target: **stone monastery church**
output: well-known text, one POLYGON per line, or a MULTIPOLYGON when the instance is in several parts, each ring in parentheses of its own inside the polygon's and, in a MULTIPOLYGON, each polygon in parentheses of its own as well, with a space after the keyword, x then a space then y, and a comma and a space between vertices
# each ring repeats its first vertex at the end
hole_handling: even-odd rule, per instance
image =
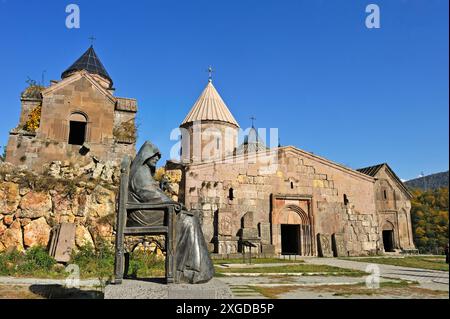
MULTIPOLYGON (((252 247, 252 253, 266 255, 288 254, 306 256, 354 256, 414 249, 410 211, 411 194, 392 170, 387 163, 354 170, 292 146, 268 147, 256 128, 251 127, 242 144, 237 144, 240 126, 214 86, 211 77, 204 90, 181 124, 180 159, 166 162, 166 172, 176 172, 181 177, 177 180, 178 198, 187 208, 199 211, 205 238, 212 253, 224 255, 239 253, 252 247)), ((88 154, 102 160, 119 163, 124 155, 135 156, 135 118, 137 110, 137 100, 114 96, 113 82, 91 46, 75 63, 62 73, 61 81, 52 81, 50 87, 31 86, 21 94, 22 110, 18 127, 10 132, 6 161, 19 165, 25 165, 38 172, 45 163, 56 160, 74 160, 83 162, 88 154), (33 112, 40 112, 40 124, 33 126, 33 112)))

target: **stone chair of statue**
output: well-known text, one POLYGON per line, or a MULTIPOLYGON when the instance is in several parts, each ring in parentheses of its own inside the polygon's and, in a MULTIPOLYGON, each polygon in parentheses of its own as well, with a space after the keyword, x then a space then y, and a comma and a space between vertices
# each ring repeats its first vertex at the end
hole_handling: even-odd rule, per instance
POLYGON ((156 164, 161 157, 159 149, 147 140, 141 148, 133 161, 127 156, 122 160, 116 231, 115 283, 120 284, 128 267, 129 258, 125 258, 125 236, 165 235, 165 277, 167 283, 201 283, 209 281, 213 277, 214 268, 208 252, 199 221, 195 214, 186 210, 180 203, 174 201, 160 188, 160 184, 154 179, 156 164))

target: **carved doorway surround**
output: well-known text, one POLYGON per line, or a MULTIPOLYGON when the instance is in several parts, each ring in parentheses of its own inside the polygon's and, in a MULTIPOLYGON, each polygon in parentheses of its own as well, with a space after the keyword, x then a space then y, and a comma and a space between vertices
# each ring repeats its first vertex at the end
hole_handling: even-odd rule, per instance
POLYGON ((316 255, 316 246, 314 238, 314 218, 312 210, 312 196, 308 195, 276 194, 271 194, 271 215, 270 217, 272 229, 272 243, 275 247, 275 254, 282 254, 282 245, 283 239, 286 246, 286 238, 282 238, 282 229, 286 229, 288 225, 296 225, 298 230, 298 236, 290 236, 290 238, 298 238, 299 242, 297 243, 293 243, 293 246, 298 247, 298 254, 302 256, 312 256, 316 255))

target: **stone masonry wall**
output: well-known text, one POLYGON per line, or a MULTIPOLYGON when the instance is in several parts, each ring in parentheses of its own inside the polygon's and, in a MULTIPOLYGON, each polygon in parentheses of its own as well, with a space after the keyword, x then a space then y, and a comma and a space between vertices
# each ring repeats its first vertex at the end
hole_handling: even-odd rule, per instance
POLYGON ((80 247, 88 243, 95 244, 103 240, 113 241, 113 227, 115 220, 115 203, 116 189, 113 185, 118 177, 118 170, 95 164, 90 168, 75 170, 62 163, 53 163, 49 169, 49 174, 45 176, 34 174, 6 163, 0 163, 0 251, 15 249, 20 251, 36 245, 49 246, 51 228, 62 222, 76 223, 76 245, 80 247), (89 175, 80 173, 90 172, 89 175))
MULTIPOLYGON (((312 214, 314 218, 314 239, 317 234, 344 234, 348 254, 353 255, 367 254, 379 249, 379 226, 378 216, 375 206, 374 179, 341 167, 293 148, 279 149, 277 164, 272 172, 264 172, 268 165, 250 161, 244 162, 236 161, 228 163, 210 163, 188 166, 184 175, 183 188, 184 200, 187 207, 198 209, 203 213, 203 231, 207 242, 212 242, 219 226, 217 215, 222 211, 231 211, 234 217, 231 223, 232 236, 237 236, 241 225, 241 218, 248 212, 253 212, 253 227, 257 228, 259 223, 273 223, 271 219, 271 194, 279 194, 301 196, 310 196, 312 200, 312 214), (229 199, 229 190, 233 189, 233 199, 229 199), (344 193, 348 201, 346 205, 344 202, 344 193)), ((272 224, 272 235, 274 229, 272 224)))

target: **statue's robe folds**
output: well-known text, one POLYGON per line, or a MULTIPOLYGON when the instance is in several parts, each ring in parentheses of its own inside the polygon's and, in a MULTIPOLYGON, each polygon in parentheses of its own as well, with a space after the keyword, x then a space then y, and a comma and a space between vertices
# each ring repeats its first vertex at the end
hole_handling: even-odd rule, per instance
MULTIPOLYGON (((176 253, 175 257, 176 267, 175 282, 198 283, 208 282, 214 276, 214 268, 208 252, 206 244, 198 217, 194 214, 185 210, 181 210, 177 215, 176 220, 176 253)), ((163 192, 159 187, 159 183, 154 180, 153 176, 155 168, 148 166, 146 162, 160 151, 150 143, 146 142, 137 155, 131 166, 129 184, 129 188, 128 201, 138 203, 165 204, 172 204, 176 203, 163 192)), ((164 225, 164 211, 144 210, 129 212, 127 223, 127 227, 140 226, 159 226, 164 225)))

